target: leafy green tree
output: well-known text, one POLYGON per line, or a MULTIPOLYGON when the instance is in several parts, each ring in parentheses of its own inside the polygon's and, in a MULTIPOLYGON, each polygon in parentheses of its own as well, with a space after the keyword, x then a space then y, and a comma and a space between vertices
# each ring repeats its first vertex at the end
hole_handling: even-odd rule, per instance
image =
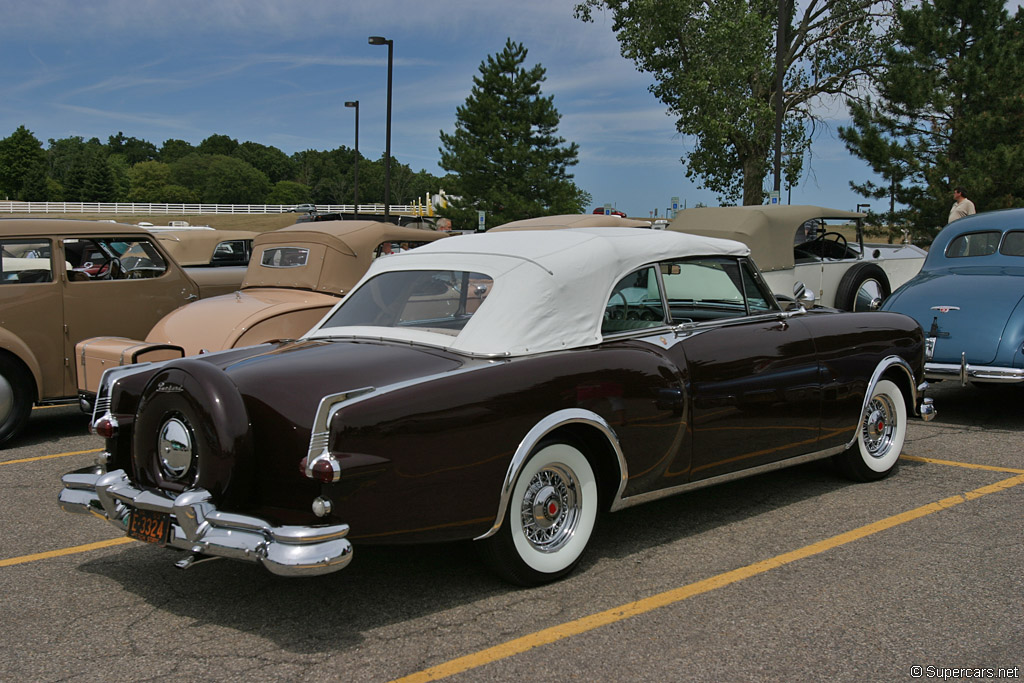
MULTIPOLYGON (((877 76, 878 101, 852 107, 854 125, 840 132, 850 151, 864 159, 891 184, 891 206, 900 201, 909 207, 903 212, 917 236, 932 237, 947 221, 953 187, 963 186, 979 211, 1024 205, 1024 60, 1024 10, 1019 9, 1011 18, 1001 0, 972 0, 966 3, 949 0, 928 0, 896 11, 896 37, 877 76)), ((873 189, 865 182, 863 190, 873 189)))
POLYGON ((775 107, 777 92, 775 72, 776 41, 780 1, 786 3, 786 39, 784 43, 784 150, 789 153, 787 177, 798 177, 803 158, 809 150, 818 119, 815 107, 821 98, 851 94, 878 62, 888 25, 883 15, 890 0, 820 0, 803 4, 800 16, 793 17, 794 0, 658 0, 585 0, 575 5, 576 16, 590 22, 595 11, 610 10, 623 57, 633 60, 639 70, 652 74, 657 82, 650 89, 669 108, 680 134, 694 139, 693 148, 683 159, 687 175, 731 203, 741 199, 744 204, 761 204, 774 153, 775 107))
POLYGON ((196 151, 194 146, 186 141, 178 139, 170 139, 165 140, 159 151, 159 160, 165 163, 170 164, 175 162, 196 151))
POLYGON ((234 155, 266 174, 272 184, 282 180, 291 180, 294 176, 294 164, 291 158, 279 149, 275 147, 247 141, 240 144, 234 155))
POLYGON ((529 69, 523 67, 528 51, 523 45, 507 39, 504 49, 481 63, 471 91, 464 104, 457 108, 455 130, 450 134, 441 131, 440 167, 457 174, 462 201, 456 201, 450 216, 456 226, 476 225, 477 210, 486 210, 488 227, 509 221, 534 216, 581 212, 591 197, 575 185, 567 169, 578 162, 578 145, 556 135, 560 117, 551 97, 541 96, 541 85, 545 79, 545 69, 539 64, 529 69))
POLYGON ((210 164, 213 156, 194 152, 171 164, 171 183, 188 188, 200 196, 205 186, 210 164))
POLYGON ((237 151, 239 147, 238 141, 225 135, 215 134, 208 137, 201 142, 197 149, 198 153, 210 155, 216 154, 227 156, 233 156, 237 151))
POLYGON ((260 204, 264 202, 270 190, 270 182, 266 175, 240 159, 218 155, 211 155, 201 200, 205 203, 236 204, 260 204))
POLYGON ((129 171, 130 184, 129 201, 157 203, 165 201, 165 188, 171 184, 171 167, 167 164, 155 161, 147 161, 136 164, 129 171))
POLYGON ((109 154, 122 154, 129 166, 145 161, 155 160, 159 157, 159 152, 153 143, 132 137, 126 137, 120 130, 116 136, 109 136, 107 145, 109 154))
POLYGON ((8 137, 0 140, 0 195, 13 199, 25 201, 46 201, 46 157, 40 141, 22 124, 8 137))
POLYGON ((282 180, 275 183, 272 189, 266 199, 266 204, 299 204, 312 202, 310 188, 304 184, 288 180, 282 180))

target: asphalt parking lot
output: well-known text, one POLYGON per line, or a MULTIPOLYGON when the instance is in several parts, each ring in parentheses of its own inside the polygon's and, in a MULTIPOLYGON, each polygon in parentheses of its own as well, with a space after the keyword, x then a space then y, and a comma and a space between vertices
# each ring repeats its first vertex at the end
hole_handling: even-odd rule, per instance
POLYGON ((88 517, 62 513, 56 505, 60 474, 89 464, 102 442, 85 434, 85 416, 72 407, 38 409, 25 434, 1 453, 0 604, 3 610, 0 675, 3 680, 131 681, 169 678, 368 681, 409 680, 653 681, 676 680, 1015 680, 1024 666, 1024 387, 970 388, 939 385, 932 392, 940 415, 932 422, 912 421, 898 473, 880 483, 852 484, 817 462, 625 510, 604 518, 578 571, 562 582, 535 589, 515 589, 494 578, 479 564, 471 545, 357 549, 351 566, 333 575, 303 579, 280 579, 253 565, 216 560, 181 572, 172 565, 178 554, 123 539, 116 529, 88 517))

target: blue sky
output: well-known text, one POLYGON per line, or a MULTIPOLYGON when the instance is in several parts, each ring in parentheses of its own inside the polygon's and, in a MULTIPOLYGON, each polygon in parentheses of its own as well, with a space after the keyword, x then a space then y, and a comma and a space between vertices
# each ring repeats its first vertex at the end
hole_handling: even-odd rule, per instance
MULTIPOLYGON (((559 134, 580 146, 579 163, 573 170, 577 184, 592 194, 595 207, 609 203, 633 216, 663 215, 673 196, 692 207, 697 201, 716 206, 716 196, 687 180, 679 159, 689 148, 661 103, 646 90, 653 80, 620 55, 607 15, 588 25, 573 18, 573 0, 371 0, 32 0, 0 0, 0 138, 24 125, 42 141, 73 136, 106 138, 119 132, 159 144, 170 137, 197 143, 214 133, 275 146, 288 153, 354 145, 354 112, 344 107, 345 100, 360 100, 360 152, 378 159, 384 150, 387 48, 368 45, 367 36, 382 35, 395 41, 392 154, 405 164, 439 175, 439 131, 453 132, 456 108, 465 101, 482 59, 501 50, 508 36, 528 47, 527 67, 540 62, 548 71, 543 94, 552 95, 562 118, 559 134)), ((863 200, 849 189, 849 180, 864 181, 870 173, 837 139, 835 128, 845 122, 845 110, 838 106, 824 113, 830 124, 816 140, 811 168, 792 195, 792 201, 850 209, 863 200)))

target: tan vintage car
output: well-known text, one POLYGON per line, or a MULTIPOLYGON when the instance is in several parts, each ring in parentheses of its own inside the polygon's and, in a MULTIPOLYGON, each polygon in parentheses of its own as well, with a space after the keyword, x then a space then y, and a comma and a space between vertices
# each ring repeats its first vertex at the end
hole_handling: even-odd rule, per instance
POLYGON ((169 313, 151 328, 145 338, 97 337, 79 342, 75 353, 79 391, 86 407, 96 392, 102 372, 110 367, 169 359, 299 337, 313 327, 363 275, 375 259, 445 237, 451 233, 405 227, 374 221, 325 221, 298 224, 255 237, 251 259, 240 291, 199 301, 169 313))
POLYGON ((151 227, 147 227, 180 265, 193 268, 212 267, 244 267, 248 264, 252 249, 253 239, 260 233, 253 231, 206 229, 177 229, 155 230, 151 227))
POLYGON ((747 245, 773 292, 787 299, 798 282, 815 295, 815 304, 850 311, 877 310, 888 296, 920 271, 927 253, 915 245, 871 243, 864 242, 862 221, 866 214, 815 206, 793 205, 706 207, 681 210, 666 229, 692 234, 736 240, 747 245), (856 238, 850 242, 840 230, 852 225, 856 238))
POLYGON ((209 269, 209 278, 194 278, 175 261, 156 236, 137 226, 95 221, 47 219, 4 219, 0 221, 0 444, 12 438, 26 423, 33 405, 67 402, 77 398, 78 380, 73 348, 79 341, 100 335, 142 336, 164 315, 190 301, 236 289, 242 278, 223 269, 209 269))

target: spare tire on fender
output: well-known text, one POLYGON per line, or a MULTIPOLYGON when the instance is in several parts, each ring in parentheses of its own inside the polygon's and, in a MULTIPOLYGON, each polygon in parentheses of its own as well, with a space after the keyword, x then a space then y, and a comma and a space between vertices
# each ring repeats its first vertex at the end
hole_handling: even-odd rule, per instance
POLYGON ((211 493, 215 504, 241 505, 251 493, 253 449, 249 418, 239 390, 221 369, 203 360, 183 359, 164 366, 154 375, 144 390, 134 420, 133 447, 133 468, 141 483, 172 493, 201 488, 211 493))
POLYGON ((891 288, 887 275, 881 267, 874 263, 859 263, 850 268, 843 276, 836 290, 835 301, 835 307, 847 311, 864 311, 877 310, 881 304, 891 293, 891 288))

